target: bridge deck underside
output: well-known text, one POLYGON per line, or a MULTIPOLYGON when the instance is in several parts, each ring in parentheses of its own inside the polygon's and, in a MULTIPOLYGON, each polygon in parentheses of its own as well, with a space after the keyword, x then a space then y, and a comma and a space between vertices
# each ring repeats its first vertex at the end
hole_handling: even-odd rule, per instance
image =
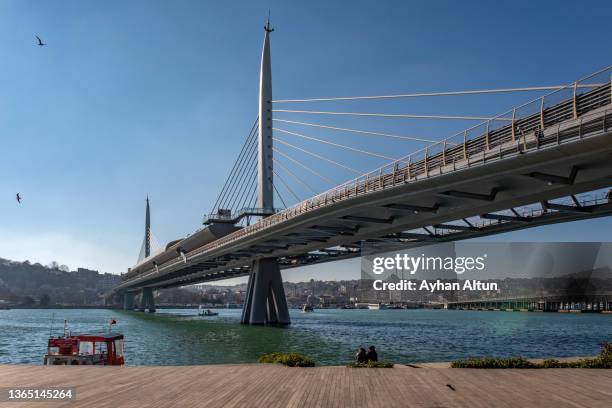
POLYGON ((279 257, 283 269, 305 265, 359 256, 362 241, 379 241, 402 242, 408 247, 432 242, 464 239, 541 225, 611 215, 612 207, 608 200, 570 205, 545 205, 551 200, 612 186, 612 111, 610 107, 610 84, 579 96, 579 118, 574 118, 572 101, 566 101, 545 111, 547 127, 541 131, 542 116, 524 118, 515 125, 521 129, 520 137, 508 126, 469 141, 464 145, 450 147, 443 152, 418 162, 395 166, 392 173, 382 173, 378 176, 308 201, 229 235, 158 267, 135 271, 115 290, 134 290, 144 287, 166 288, 247 275, 253 260, 265 257, 279 257), (546 208, 541 211, 503 215, 498 212, 528 205, 543 202, 546 208), (480 215, 483 221, 477 225, 458 221, 480 215), (428 229, 422 233, 406 232, 424 227, 428 229))

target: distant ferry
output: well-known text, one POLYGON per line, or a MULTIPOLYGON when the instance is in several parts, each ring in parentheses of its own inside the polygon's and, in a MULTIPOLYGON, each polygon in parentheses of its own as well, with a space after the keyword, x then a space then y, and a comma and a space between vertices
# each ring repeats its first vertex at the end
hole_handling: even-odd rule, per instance
POLYGON ((387 308, 386 305, 385 305, 381 303, 372 303, 368 304, 368 309, 372 310, 376 310, 385 309, 387 308))

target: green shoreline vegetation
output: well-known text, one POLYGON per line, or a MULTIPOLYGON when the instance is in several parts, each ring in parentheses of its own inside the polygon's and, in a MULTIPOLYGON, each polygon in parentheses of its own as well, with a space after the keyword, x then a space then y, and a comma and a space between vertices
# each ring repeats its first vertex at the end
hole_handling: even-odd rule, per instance
MULTIPOLYGON (((259 363, 281 364, 290 367, 315 367, 315 361, 310 358, 294 352, 276 352, 263 355, 258 358, 259 363)), ((381 361, 370 361, 366 363, 360 363, 352 362, 345 365, 350 368, 393 368, 394 364, 389 362, 381 361)))
POLYGON ((315 362, 311 359, 300 354, 293 352, 289 352, 285 353, 281 352, 276 352, 263 355, 258 358, 258 363, 272 363, 281 364, 290 367, 315 367, 315 362))
MULTIPOLYGON (((589 368, 612 369, 612 343, 602 343, 600 353, 597 357, 591 358, 586 358, 573 361, 561 361, 554 359, 547 359, 540 362, 533 362, 521 357, 504 359, 500 358, 474 358, 452 361, 449 367, 453 368, 507 369, 528 369, 551 368, 589 368)), ((314 367, 316 362, 312 359, 295 352, 276 352, 263 355, 258 358, 258 363, 266 363, 281 364, 290 367, 314 367)), ((393 368, 395 364, 384 361, 370 361, 366 363, 360 363, 352 362, 347 364, 346 367, 353 368, 393 368)))
POLYGON ((520 369, 525 368, 537 369, 538 368, 593 368, 612 369, 612 343, 602 343, 599 357, 580 359, 576 361, 561 361, 553 359, 549 359, 545 360, 540 363, 530 361, 521 357, 517 358, 502 359, 494 358, 477 358, 453 361, 450 366, 453 368, 474 368, 489 369, 516 368, 520 369))

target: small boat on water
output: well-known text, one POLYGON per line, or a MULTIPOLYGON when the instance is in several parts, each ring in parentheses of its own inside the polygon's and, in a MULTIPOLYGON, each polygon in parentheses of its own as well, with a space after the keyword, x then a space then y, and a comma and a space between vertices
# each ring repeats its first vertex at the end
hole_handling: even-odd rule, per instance
POLYGON ((368 309, 372 310, 376 310, 385 309, 387 308, 385 304, 379 303, 371 303, 369 304, 368 305, 368 309))
POLYGON ((111 332, 110 328, 117 322, 113 319, 110 323, 108 331, 73 334, 68 331, 65 322, 64 329, 64 334, 61 336, 50 336, 48 340, 47 352, 44 356, 43 365, 106 365, 117 366, 124 365, 123 344, 124 338, 123 334, 115 332, 111 332))
POLYGON ((218 312, 214 312, 209 309, 204 310, 201 304, 198 309, 198 316, 217 316, 218 314, 218 312))
POLYGON ((313 312, 314 310, 313 306, 309 304, 303 304, 301 308, 300 308, 302 312, 313 312))

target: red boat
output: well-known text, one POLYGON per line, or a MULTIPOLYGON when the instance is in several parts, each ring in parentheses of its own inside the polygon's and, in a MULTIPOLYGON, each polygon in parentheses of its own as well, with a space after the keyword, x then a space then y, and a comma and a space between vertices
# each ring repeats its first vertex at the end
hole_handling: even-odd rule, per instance
POLYGON ((123 346, 124 336, 119 333, 110 331, 106 332, 81 334, 69 334, 65 331, 64 336, 50 337, 48 341, 48 348, 47 353, 44 357, 44 365, 124 365, 123 346))

